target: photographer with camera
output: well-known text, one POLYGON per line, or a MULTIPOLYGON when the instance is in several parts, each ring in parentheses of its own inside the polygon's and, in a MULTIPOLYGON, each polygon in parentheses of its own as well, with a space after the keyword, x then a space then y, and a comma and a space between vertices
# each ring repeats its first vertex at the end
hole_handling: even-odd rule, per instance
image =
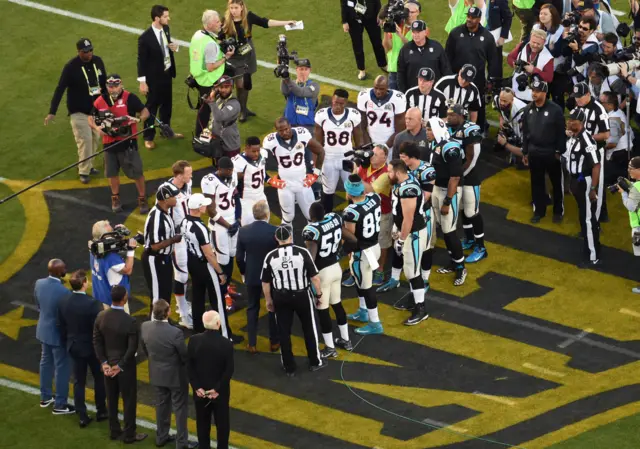
POLYGON ((567 134, 569 138, 566 144, 566 150, 562 157, 567 170, 571 177, 570 184, 570 189, 577 202, 582 236, 584 240, 584 253, 585 259, 579 266, 585 268, 600 265, 599 219, 599 213, 602 196, 598 195, 601 171, 601 160, 596 143, 584 124, 587 119, 585 112, 579 108, 575 108, 569 115, 567 122, 567 134))
POLYGON ((320 91, 320 87, 318 83, 310 79, 311 67, 311 62, 307 59, 299 59, 296 64, 296 81, 291 80, 288 70, 282 73, 281 88, 281 93, 285 96, 286 100, 284 115, 293 127, 304 127, 312 133, 314 132, 315 122, 315 114, 318 103, 318 98, 320 91))
POLYGON ((387 65, 389 85, 390 89, 398 90, 397 77, 397 69, 399 53, 403 46, 407 43, 412 40, 412 36, 411 25, 418 17, 421 11, 421 4, 416 0, 409 0, 403 5, 401 10, 399 5, 389 13, 388 8, 383 8, 378 20, 383 22, 383 38, 382 43, 384 48, 387 53, 387 65), (409 15, 405 17, 405 9, 409 15))
POLYGON ((619 103, 624 103, 627 89, 624 81, 619 76, 608 76, 608 69, 600 63, 592 63, 587 70, 588 75, 589 89, 592 96, 599 99, 602 93, 613 93, 617 98, 619 103))
MULTIPOLYGON (((223 49, 218 35, 222 29, 222 23, 218 12, 211 10, 205 10, 202 16, 203 29, 196 31, 191 39, 189 51, 190 63, 190 76, 187 80, 187 84, 198 89, 200 99, 209 95, 214 85, 225 72, 225 63, 234 55, 235 47, 223 49)), ((195 128, 195 136, 199 137, 209 122, 211 110, 201 99, 198 103, 199 108, 195 128)))
POLYGON ((554 75, 554 63, 553 56, 545 46, 547 35, 545 31, 537 29, 531 31, 529 42, 525 44, 521 42, 509 53, 507 60, 508 64, 515 69, 512 79, 512 90, 517 98, 528 103, 532 101, 531 91, 529 84, 532 76, 536 75, 541 79, 547 83, 551 83, 554 75))
POLYGON ((214 85, 208 97, 205 102, 211 110, 212 119, 210 125, 203 131, 202 135, 209 135, 211 146, 215 145, 212 154, 212 158, 215 162, 220 158, 225 156, 231 158, 239 154, 241 147, 241 141, 238 123, 238 119, 241 113, 241 106, 239 101, 232 95, 233 91, 233 79, 224 74, 214 85))
POLYGON ((91 113, 88 117, 89 126, 96 130, 101 134, 105 151, 104 156, 105 174, 109 181, 112 195, 111 199, 112 211, 116 213, 122 210, 121 202, 119 194, 120 188, 119 173, 121 169, 128 178, 134 180, 138 193, 138 205, 140 209, 140 214, 146 214, 149 210, 146 198, 142 161, 139 154, 136 134, 138 133, 136 123, 146 121, 150 116, 149 112, 141 101, 136 95, 125 90, 120 76, 116 74, 110 74, 106 80, 107 92, 103 92, 100 97, 95 100, 91 113), (135 118, 136 114, 140 114, 139 118, 135 118))
MULTIPOLYGON (((633 157, 628 164, 628 179, 621 177, 618 178, 617 183, 609 188, 613 191, 614 187, 620 193, 624 207, 628 210, 632 235, 632 245, 634 256, 640 256, 640 180, 640 157, 633 157)), ((634 287, 632 290, 633 293, 640 294, 640 287, 634 287)))
POLYGON ((510 152, 508 160, 510 164, 514 163, 516 157, 522 157, 522 132, 521 130, 524 110, 526 103, 518 99, 511 88, 503 88, 498 96, 494 96, 494 104, 500 115, 500 129, 497 138, 497 143, 510 152))
POLYGON ((612 185, 619 176, 625 176, 628 159, 629 144, 633 144, 633 132, 630 127, 625 114, 619 107, 618 98, 613 92, 605 92, 600 95, 600 101, 607 112, 609 118, 610 136, 606 141, 605 150, 605 157, 603 161, 605 178, 604 179, 605 185, 612 185))
POLYGON ((568 43, 566 48, 563 51, 563 55, 570 59, 570 70, 566 73, 572 77, 574 85, 575 84, 585 79, 587 75, 586 70, 589 63, 597 60, 599 52, 599 42, 595 33, 597 25, 594 17, 582 17, 579 22, 576 29, 570 25, 563 23, 564 28, 563 37, 568 43))
MULTIPOLYGON (((135 250, 138 244, 137 238, 127 238, 130 232, 122 225, 117 225, 114 230, 108 220, 95 222, 92 228, 92 241, 90 241, 90 248, 96 248, 91 244, 99 244, 109 238, 109 240, 118 244, 111 246, 112 250, 102 253, 92 250, 90 252, 90 264, 92 272, 92 291, 95 298, 107 306, 111 306, 111 288, 116 285, 122 285, 130 295, 130 275, 132 274, 135 257, 135 250), (119 255, 119 250, 126 250, 126 259, 119 255)), ((124 308, 129 313, 128 305, 124 308)))

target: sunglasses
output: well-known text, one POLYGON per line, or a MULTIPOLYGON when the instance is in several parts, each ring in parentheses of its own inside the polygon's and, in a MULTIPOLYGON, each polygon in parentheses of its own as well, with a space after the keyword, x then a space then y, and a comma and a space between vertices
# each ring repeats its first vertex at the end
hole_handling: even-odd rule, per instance
POLYGON ((121 80, 117 79, 116 79, 111 78, 106 80, 106 84, 109 85, 113 86, 117 86, 121 84, 121 80))
POLYGON ((590 28, 589 27, 585 27, 579 26, 578 29, 584 31, 590 31, 590 28))

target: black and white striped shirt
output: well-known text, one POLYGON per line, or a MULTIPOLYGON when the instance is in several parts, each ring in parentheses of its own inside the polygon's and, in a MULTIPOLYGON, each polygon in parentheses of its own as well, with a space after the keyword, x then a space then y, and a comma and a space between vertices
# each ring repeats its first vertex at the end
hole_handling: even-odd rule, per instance
POLYGON ((190 215, 186 215, 185 219, 182 221, 180 230, 183 236, 183 240, 186 244, 189 258, 195 258, 201 261, 207 261, 201 248, 201 247, 210 244, 209 232, 203 222, 199 217, 194 217, 190 215))
POLYGON ((610 130, 608 113, 600 102, 592 98, 588 104, 581 108, 586 115, 585 126, 586 130, 593 136, 600 133, 605 132, 610 130))
POLYGON ((458 74, 455 74, 441 77, 435 85, 434 88, 439 91, 442 92, 447 100, 453 100, 455 103, 463 105, 468 111, 479 111, 482 106, 483 101, 476 85, 472 82, 467 87, 463 88, 458 84, 458 74))
POLYGON ((171 255, 173 250, 173 244, 157 251, 151 250, 151 246, 171 238, 175 236, 175 229, 173 220, 169 214, 156 206, 154 206, 149 213, 146 219, 144 230, 144 245, 145 249, 149 254, 156 255, 171 255))
POLYGON ((585 128, 578 134, 570 138, 567 142, 566 151, 563 156, 567 170, 573 177, 591 177, 593 167, 600 162, 600 158, 596 143, 590 133, 585 128))
POLYGON ((270 283, 275 290, 288 291, 297 291, 306 290, 310 285, 310 279, 318 274, 317 268, 310 254, 307 249, 291 244, 287 244, 279 247, 267 254, 265 258, 262 270, 261 277, 262 282, 266 283, 270 283))
POLYGON ((409 89, 405 94, 407 104, 406 109, 414 107, 420 109, 424 121, 426 121, 433 117, 445 118, 447 110, 446 99, 443 93, 433 88, 431 90, 427 96, 421 93, 418 86, 409 89))

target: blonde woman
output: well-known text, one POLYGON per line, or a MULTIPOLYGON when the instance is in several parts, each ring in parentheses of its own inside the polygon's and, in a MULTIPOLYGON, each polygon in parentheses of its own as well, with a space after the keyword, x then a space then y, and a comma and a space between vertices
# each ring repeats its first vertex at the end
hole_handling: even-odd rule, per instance
POLYGON ((294 20, 274 20, 261 17, 248 10, 244 0, 229 0, 227 8, 225 12, 222 32, 225 38, 234 37, 238 43, 234 55, 229 59, 229 63, 234 67, 232 76, 242 74, 246 65, 248 69, 244 76, 235 80, 236 85, 237 97, 241 105, 240 122, 245 122, 248 116, 255 116, 255 114, 247 109, 248 94, 252 87, 251 74, 257 72, 257 59, 255 49, 252 40, 252 29, 254 25, 266 28, 296 24, 294 20))

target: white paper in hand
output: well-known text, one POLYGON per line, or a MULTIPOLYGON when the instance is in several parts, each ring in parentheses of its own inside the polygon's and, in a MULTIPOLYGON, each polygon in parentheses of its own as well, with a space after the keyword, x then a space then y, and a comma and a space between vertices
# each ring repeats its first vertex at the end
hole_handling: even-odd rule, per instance
POLYGON ((298 21, 291 25, 285 25, 285 30, 289 31, 296 30, 303 30, 304 28, 304 26, 303 21, 298 21))

